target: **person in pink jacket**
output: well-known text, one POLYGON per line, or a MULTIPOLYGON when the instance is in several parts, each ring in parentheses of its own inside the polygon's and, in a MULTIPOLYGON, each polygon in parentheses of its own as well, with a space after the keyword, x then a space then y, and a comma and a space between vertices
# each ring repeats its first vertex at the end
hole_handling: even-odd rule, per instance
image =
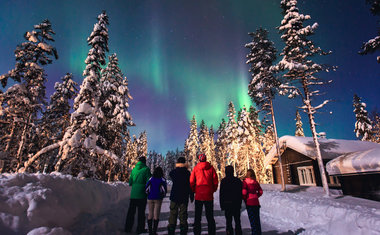
POLYGON ((246 205, 247 213, 250 221, 251 227, 252 235, 260 235, 262 234, 261 230, 260 215, 260 211, 259 213, 260 207, 259 198, 263 193, 263 191, 259 183, 257 182, 255 173, 252 169, 248 169, 246 177, 243 181, 243 186, 242 193, 243 199, 246 205))

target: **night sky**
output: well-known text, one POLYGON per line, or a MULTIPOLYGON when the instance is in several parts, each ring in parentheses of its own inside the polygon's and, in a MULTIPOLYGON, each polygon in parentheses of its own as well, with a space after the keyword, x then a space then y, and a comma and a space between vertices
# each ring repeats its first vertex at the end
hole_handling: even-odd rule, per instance
MULTIPOLYGON (((93 28, 98 14, 104 9, 109 17, 109 45, 110 53, 117 53, 121 69, 129 81, 130 92, 134 99, 130 101, 130 112, 137 127, 129 128, 134 135, 146 130, 148 135, 148 149, 164 153, 168 150, 182 149, 189 132, 189 121, 194 113, 199 124, 203 118, 208 126, 213 125, 216 130, 222 118, 226 118, 228 104, 231 99, 236 107, 249 106, 251 102, 247 94, 247 88, 250 78, 245 60, 248 50, 243 45, 251 40, 247 33, 254 31, 261 26, 269 30, 269 36, 279 51, 284 47, 276 28, 282 20, 280 0, 240 0, 236 1, 220 0, 168 0, 134 1, 130 0, 116 1, 84 0, 40 1, 9 1, 1 0, 0 5, 0 75, 14 67, 15 61, 13 53, 16 45, 24 41, 23 34, 44 19, 49 18, 55 31, 55 45, 61 58, 46 67, 47 79, 47 98, 52 94, 54 84, 67 72, 73 73, 75 82, 81 83, 83 79, 82 73, 85 66, 84 62, 89 49, 86 40, 93 28)), ((355 119, 352 106, 353 93, 357 93, 367 104, 367 111, 375 109, 380 96, 380 66, 376 61, 376 54, 363 56, 357 54, 363 42, 375 37, 379 25, 376 17, 370 14, 369 7, 364 0, 304 0, 300 0, 298 6, 302 14, 309 14, 312 18, 307 24, 318 22, 319 26, 313 39, 324 50, 331 50, 333 54, 317 59, 322 63, 338 66, 337 72, 321 73, 320 77, 334 81, 329 86, 321 89, 325 93, 315 104, 326 99, 334 100, 315 118, 318 124, 317 131, 327 133, 327 138, 356 139, 353 132, 355 119)), ((300 99, 290 100, 285 97, 277 97, 274 103, 279 135, 295 135, 295 108, 301 105, 300 99)), ((302 113, 305 135, 310 136, 307 116, 302 113)))

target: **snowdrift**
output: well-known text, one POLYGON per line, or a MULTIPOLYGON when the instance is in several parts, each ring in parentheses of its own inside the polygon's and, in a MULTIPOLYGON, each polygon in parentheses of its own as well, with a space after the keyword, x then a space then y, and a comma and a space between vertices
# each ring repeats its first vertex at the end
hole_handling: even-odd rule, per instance
POLYGON ((109 184, 94 180, 82 180, 68 175, 54 174, 49 175, 43 174, 0 174, 0 228, 1 234, 87 234, 107 234, 107 231, 122 229, 129 201, 128 199, 130 192, 129 187, 123 183, 119 183, 109 184))
POLYGON ((324 197, 323 187, 310 187, 291 185, 287 185, 287 192, 280 192, 281 185, 262 185, 264 193, 260 198, 261 208, 261 213, 265 216, 281 222, 275 226, 286 231, 285 229, 301 232, 303 234, 380 234, 380 202, 347 196, 342 196, 338 190, 331 190, 331 194, 335 194, 328 198, 324 197))

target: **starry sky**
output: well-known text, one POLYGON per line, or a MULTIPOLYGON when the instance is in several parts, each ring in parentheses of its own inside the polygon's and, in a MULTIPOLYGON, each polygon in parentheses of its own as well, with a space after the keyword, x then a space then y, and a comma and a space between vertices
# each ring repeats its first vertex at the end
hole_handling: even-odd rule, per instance
MULTIPOLYGON (((248 50, 243 45, 251 40, 247 33, 262 27, 269 31, 269 37, 280 52, 283 46, 277 28, 282 20, 280 0, 144 0, 113 0, 109 1, 93 0, 67 0, 61 1, 45 0, 27 1, 15 0, 11 1, 3 0, 0 3, 0 73, 2 74, 13 68, 15 63, 13 52, 17 44, 24 41, 23 34, 44 19, 49 18, 56 33, 54 43, 60 58, 45 69, 48 78, 47 89, 47 98, 52 94, 54 84, 67 72, 73 73, 75 81, 79 83, 83 80, 82 72, 85 66, 84 61, 89 50, 86 41, 96 22, 96 16, 105 9, 109 17, 109 45, 110 53, 117 53, 121 69, 129 81, 129 90, 134 99, 130 101, 130 112, 137 127, 130 128, 132 134, 138 134, 146 129, 148 136, 148 149, 164 153, 169 150, 182 149, 189 132, 189 122, 193 114, 199 123, 203 119, 208 126, 213 125, 216 130, 222 118, 226 118, 229 101, 233 101, 237 109, 252 104, 246 90, 250 79, 245 59, 248 50)), ((357 93, 367 104, 367 111, 376 110, 380 94, 380 66, 376 61, 376 54, 363 56, 357 54, 363 42, 375 37, 378 27, 378 19, 369 13, 369 7, 364 0, 299 0, 298 7, 302 13, 311 15, 310 25, 318 21, 319 27, 314 36, 315 43, 325 50, 331 50, 333 54, 317 59, 322 63, 338 66, 337 72, 319 74, 324 79, 334 81, 329 86, 321 88, 324 95, 315 100, 315 104, 326 99, 333 100, 316 118, 318 132, 326 132, 327 138, 348 139, 356 139, 353 132, 355 120, 352 105, 353 94, 357 93)), ((295 111, 301 104, 300 99, 290 100, 285 97, 276 97, 274 103, 275 113, 279 135, 294 135, 295 127, 295 111)), ((302 113, 305 135, 310 136, 307 116, 302 113)))

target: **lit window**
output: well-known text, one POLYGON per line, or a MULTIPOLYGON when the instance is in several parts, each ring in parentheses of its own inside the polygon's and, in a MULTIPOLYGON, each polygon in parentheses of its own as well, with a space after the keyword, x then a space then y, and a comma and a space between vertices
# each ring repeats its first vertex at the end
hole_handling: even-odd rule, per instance
POLYGON ((300 183, 300 185, 306 185, 315 186, 316 184, 313 168, 312 166, 306 166, 302 167, 297 167, 299 179, 300 183))

